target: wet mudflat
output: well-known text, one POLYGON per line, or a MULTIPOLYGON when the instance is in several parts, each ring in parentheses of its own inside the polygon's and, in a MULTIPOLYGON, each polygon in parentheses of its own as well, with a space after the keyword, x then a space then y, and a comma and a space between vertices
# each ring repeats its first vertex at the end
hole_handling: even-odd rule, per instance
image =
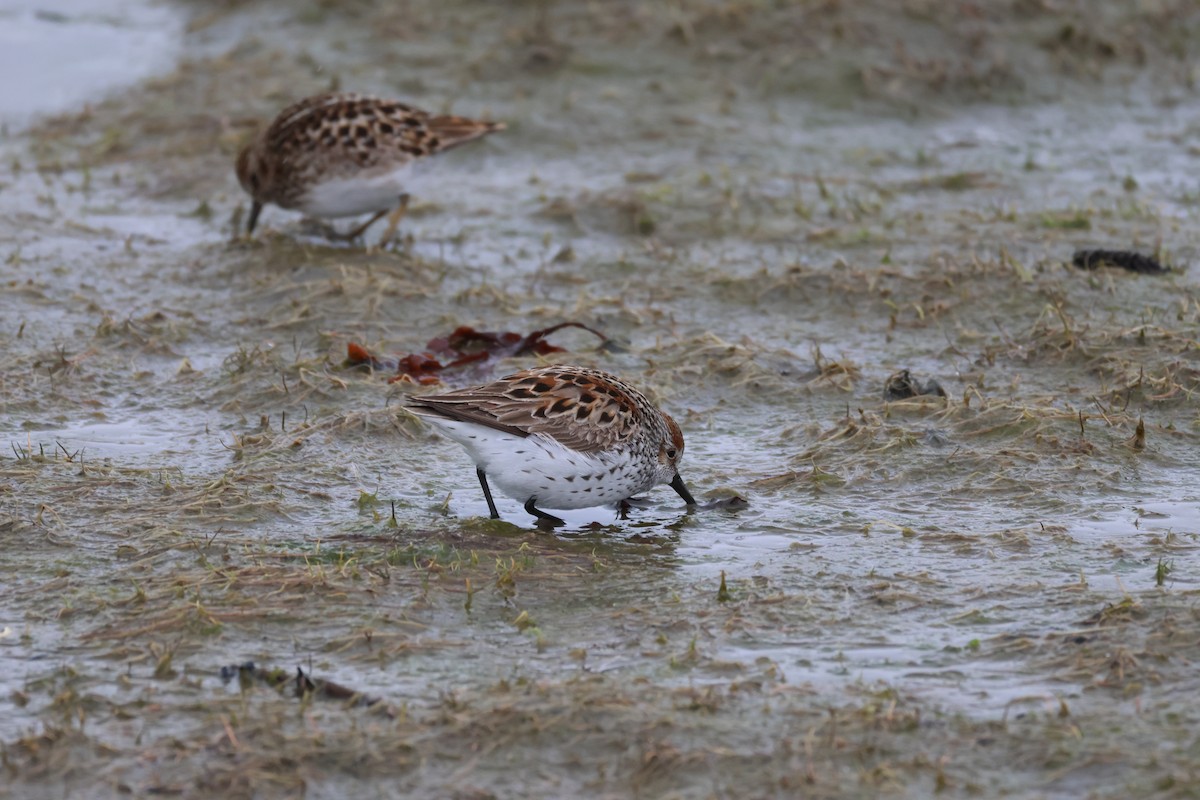
MULTIPOLYGON (((1199 15, 1184 2, 1142 7, 942 4, 366 4, 195 3, 166 6, 183 19, 178 68, 5 136, 0 184, 0 425, 6 453, 0 464, 0 795, 565 797, 1196 796, 1200 779, 1197 572, 1200 567, 1200 294, 1196 277, 1200 115, 1195 100, 1199 15), (701 502, 741 495, 748 507, 688 513, 665 487, 623 522, 607 509, 570 513, 568 528, 540 533, 512 500, 492 522, 466 456, 401 410, 399 399, 423 388, 345 364, 349 343, 402 356, 461 326, 526 333, 570 320, 604 332, 618 347, 571 328, 554 333, 555 357, 613 370, 649 391, 685 429, 684 476, 701 502), (248 206, 232 174, 232 157, 255 123, 295 98, 336 86, 402 97, 428 108, 506 120, 509 131, 447 155, 416 194, 401 246, 378 252, 329 244, 273 207, 255 241, 233 239, 248 206), (1070 264, 1078 248, 1136 250, 1172 267, 1162 276, 1070 264), (885 398, 884 386, 901 370, 945 393, 885 398), (296 668, 362 695, 360 699, 296 685, 296 668)), ((538 363, 527 355, 442 376, 454 386, 538 363)))

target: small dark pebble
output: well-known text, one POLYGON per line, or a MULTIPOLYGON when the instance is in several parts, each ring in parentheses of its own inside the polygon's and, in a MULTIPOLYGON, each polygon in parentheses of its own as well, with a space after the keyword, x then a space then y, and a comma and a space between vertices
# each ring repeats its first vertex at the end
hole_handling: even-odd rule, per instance
POLYGON ((220 670, 220 679, 227 683, 241 674, 246 673, 253 673, 256 669, 254 662, 248 661, 241 664, 222 666, 220 670))
POLYGON ((698 510, 714 510, 718 509, 735 510, 746 509, 749 505, 748 501, 738 495, 734 495, 727 498, 720 498, 701 504, 697 506, 698 510))
POLYGON ((239 664, 220 667, 220 679, 227 683, 235 678, 239 679, 243 689, 249 689, 252 683, 256 679, 273 688, 279 689, 291 682, 297 697, 310 695, 325 699, 344 701, 353 701, 354 705, 370 707, 381 702, 380 698, 373 697, 361 694, 352 689, 331 681, 314 679, 297 666, 294 679, 289 680, 288 672, 278 669, 259 669, 252 660, 239 664))
POLYGON ((1133 272, 1143 274, 1164 274, 1172 271, 1153 258, 1142 254, 1130 251, 1104 250, 1078 250, 1073 253, 1072 264, 1079 269, 1092 270, 1102 266, 1114 266, 1133 272))
POLYGON ((919 380, 912 376, 909 370, 905 369, 897 372, 890 376, 884 386, 884 400, 897 400, 910 398, 918 396, 933 396, 946 397, 946 393, 937 381, 932 378, 923 385, 919 380))

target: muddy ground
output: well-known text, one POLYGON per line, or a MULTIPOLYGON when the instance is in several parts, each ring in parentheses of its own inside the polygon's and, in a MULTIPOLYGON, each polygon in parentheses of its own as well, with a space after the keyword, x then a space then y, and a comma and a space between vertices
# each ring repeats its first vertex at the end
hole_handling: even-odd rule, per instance
MULTIPOLYGON (((66 114, 8 125, 0 150, 0 597, 0 796, 371 797, 1198 797, 1200 372, 1197 210, 1200 206, 1200 14, 1191 3, 907 2, 194 2, 157 5, 178 20, 178 68, 93 97, 66 114), (351 341, 381 353, 412 353, 459 325, 524 332, 571 319, 612 336, 609 348, 581 330, 555 334, 560 359, 607 368, 643 387, 680 421, 688 441, 683 474, 702 502, 740 496, 748 506, 688 513, 665 487, 624 522, 605 508, 576 513, 554 534, 536 530, 513 500, 491 522, 466 456, 401 409, 402 395, 429 389, 344 364, 351 341), (256 124, 295 98, 334 87, 394 95, 428 108, 506 120, 508 131, 445 156, 415 202, 399 245, 381 251, 327 243, 290 212, 269 208, 253 241, 235 235, 248 206, 231 171, 234 154, 256 124), (1165 276, 1071 266, 1076 248, 1136 249, 1171 267, 1165 276), (946 394, 887 400, 885 382, 904 368, 946 394), (296 670, 358 693, 348 697, 295 681, 296 670)), ((526 356, 444 375, 455 386, 538 363, 526 356)))

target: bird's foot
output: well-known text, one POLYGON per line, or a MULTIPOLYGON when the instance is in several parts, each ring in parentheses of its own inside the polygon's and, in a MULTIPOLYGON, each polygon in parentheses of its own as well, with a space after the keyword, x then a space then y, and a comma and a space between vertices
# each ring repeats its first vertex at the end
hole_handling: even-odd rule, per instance
POLYGON ((542 529, 551 529, 563 526, 566 524, 564 520, 560 518, 542 511, 535 506, 536 498, 530 498, 524 505, 525 510, 537 519, 536 526, 542 529))

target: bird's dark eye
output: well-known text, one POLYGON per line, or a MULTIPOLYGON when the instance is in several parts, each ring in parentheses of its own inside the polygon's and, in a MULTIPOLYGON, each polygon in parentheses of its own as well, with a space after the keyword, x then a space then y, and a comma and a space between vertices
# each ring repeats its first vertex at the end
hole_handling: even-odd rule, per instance
POLYGON ((677 450, 673 448, 668 448, 666 451, 667 458, 672 460, 676 458, 677 454, 677 450))

